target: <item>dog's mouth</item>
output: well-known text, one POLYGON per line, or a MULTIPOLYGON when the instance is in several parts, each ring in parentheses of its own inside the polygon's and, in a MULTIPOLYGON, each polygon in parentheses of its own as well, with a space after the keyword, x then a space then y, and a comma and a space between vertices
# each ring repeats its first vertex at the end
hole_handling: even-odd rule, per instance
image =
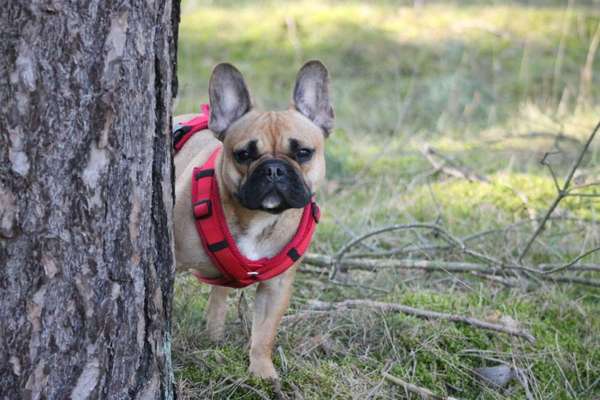
POLYGON ((263 199, 261 203, 262 208, 266 210, 274 210, 278 208, 283 204, 284 200, 282 197, 277 191, 273 191, 273 192, 268 193, 263 199))
POLYGON ((281 175, 274 179, 273 175, 268 176, 258 168, 255 172, 250 175, 246 181, 240 188, 237 197, 243 207, 253 210, 260 210, 275 214, 280 213, 290 208, 302 208, 309 203, 311 196, 311 192, 302 178, 290 165, 281 164, 277 164, 281 175))
POLYGON ((295 193, 283 192, 274 186, 271 190, 265 191, 263 195, 252 198, 242 195, 243 191, 238 193, 237 197, 241 204, 245 207, 252 210, 260 210, 274 214, 278 214, 290 208, 303 208, 310 202, 310 192, 302 190, 303 193, 295 193))
POLYGON ((293 197, 288 193, 283 193, 276 189, 274 189, 266 194, 261 201, 260 206, 260 210, 274 214, 278 214, 290 208, 303 208, 310 202, 310 192, 305 192, 309 195, 301 194, 297 194, 293 197))

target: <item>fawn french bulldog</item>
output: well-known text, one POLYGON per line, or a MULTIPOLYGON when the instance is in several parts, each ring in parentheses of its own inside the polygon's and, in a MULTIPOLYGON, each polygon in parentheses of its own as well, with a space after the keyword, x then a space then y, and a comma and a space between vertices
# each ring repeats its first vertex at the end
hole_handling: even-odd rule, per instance
MULTIPOLYGON (((296 250, 287 248, 291 242, 309 244, 310 238, 299 237, 302 225, 311 226, 312 220, 306 218, 307 210, 318 210, 312 201, 315 192, 325 177, 324 143, 333 126, 334 115, 329 96, 329 78, 327 68, 319 61, 309 61, 299 70, 293 91, 291 107, 284 111, 260 111, 253 106, 248 88, 241 73, 233 66, 225 63, 217 65, 213 70, 209 86, 210 112, 207 131, 191 136, 174 158, 176 199, 174 211, 175 254, 178 271, 191 270, 201 280, 213 283, 206 312, 207 334, 214 341, 223 337, 228 295, 232 287, 247 286, 230 277, 226 281, 228 259, 241 260, 245 271, 256 280, 257 285, 251 334, 249 371, 258 377, 276 379, 278 375, 272 362, 272 347, 280 321, 288 306, 295 272, 303 257, 296 250), (222 217, 221 229, 225 230, 232 244, 225 240, 215 244, 201 234, 199 223, 211 232, 214 227, 203 219, 222 217), (195 175, 199 180, 210 176, 214 183, 203 187, 213 191, 211 199, 219 198, 219 204, 207 204, 208 200, 197 201, 198 194, 189 182, 195 175), (252 266, 266 260, 283 260, 289 264, 274 276, 263 270, 252 271, 252 266), (197 167, 206 164, 209 159, 213 167, 207 172, 198 173, 197 167), (198 205, 204 207, 199 215, 194 208, 198 205), (285 248, 291 260, 281 253, 285 248)), ((189 114, 174 118, 174 127, 195 116, 189 114)))

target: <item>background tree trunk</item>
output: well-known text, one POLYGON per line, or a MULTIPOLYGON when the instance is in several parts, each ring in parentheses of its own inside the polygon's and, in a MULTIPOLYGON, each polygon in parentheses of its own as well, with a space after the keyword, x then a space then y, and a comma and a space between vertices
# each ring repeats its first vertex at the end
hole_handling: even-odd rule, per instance
POLYGON ((54 0, 7 0, 0 10, 0 399, 83 398, 151 399, 173 398, 173 376, 170 361, 170 316, 174 272, 171 221, 173 199, 170 127, 179 8, 178 0, 114 1, 82 2, 54 0))

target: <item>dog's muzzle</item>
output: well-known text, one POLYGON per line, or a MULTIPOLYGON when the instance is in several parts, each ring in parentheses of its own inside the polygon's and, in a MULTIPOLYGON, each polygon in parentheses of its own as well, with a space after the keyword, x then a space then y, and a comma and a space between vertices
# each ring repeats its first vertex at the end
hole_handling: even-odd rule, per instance
POLYGON ((290 208, 303 208, 310 200, 311 194, 301 175, 297 171, 290 163, 284 160, 276 159, 269 159, 258 165, 247 179, 240 189, 238 197, 243 206, 250 209, 259 209, 273 213, 279 213, 290 208))

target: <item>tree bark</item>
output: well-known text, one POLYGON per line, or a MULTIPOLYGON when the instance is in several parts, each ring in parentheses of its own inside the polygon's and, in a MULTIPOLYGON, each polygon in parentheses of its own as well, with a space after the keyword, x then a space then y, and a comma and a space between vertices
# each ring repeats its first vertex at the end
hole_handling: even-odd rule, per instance
POLYGON ((170 126, 173 91, 176 86, 174 67, 180 0, 111 1, 9 0, 0 9, 0 399, 166 399, 174 398, 170 348, 171 304, 174 269, 171 222, 173 200, 170 126))

